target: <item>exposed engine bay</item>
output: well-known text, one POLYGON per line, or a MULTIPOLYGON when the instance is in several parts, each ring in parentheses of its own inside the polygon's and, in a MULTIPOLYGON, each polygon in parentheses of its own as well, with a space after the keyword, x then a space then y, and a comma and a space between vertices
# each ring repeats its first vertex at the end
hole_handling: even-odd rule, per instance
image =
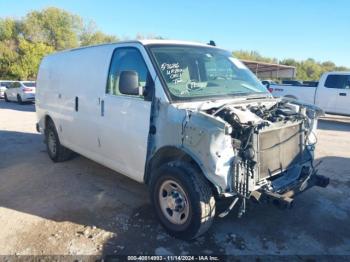
POLYGON ((271 198, 281 205, 291 206, 293 201, 290 191, 297 193, 298 190, 302 191, 311 186, 310 178, 319 178, 315 183, 325 187, 329 183, 329 179, 316 175, 317 171, 313 164, 314 152, 314 146, 317 142, 314 132, 317 122, 317 112, 313 109, 291 101, 278 99, 280 100, 251 102, 244 104, 228 104, 215 108, 207 109, 206 113, 212 116, 222 118, 229 126, 228 134, 232 137, 232 147, 236 156, 232 165, 231 176, 231 190, 237 194, 237 198, 243 199, 239 216, 245 212, 245 200, 252 196, 259 200, 262 196, 271 198))

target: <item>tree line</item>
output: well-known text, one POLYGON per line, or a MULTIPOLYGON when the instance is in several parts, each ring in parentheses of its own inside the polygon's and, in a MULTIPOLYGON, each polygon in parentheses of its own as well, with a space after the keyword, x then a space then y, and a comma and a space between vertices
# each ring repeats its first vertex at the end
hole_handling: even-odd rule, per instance
POLYGON ((330 61, 321 62, 315 61, 312 57, 305 60, 300 61, 294 60, 296 59, 291 58, 280 60, 276 58, 264 57, 259 52, 255 51, 247 51, 241 50, 239 51, 234 51, 233 53, 237 58, 242 59, 257 61, 271 63, 279 64, 283 65, 294 66, 296 67, 296 78, 300 80, 311 80, 318 81, 320 77, 324 72, 335 71, 350 71, 350 68, 342 66, 337 66, 334 62, 330 61))
MULTIPOLYGON (((8 18, 0 19, 0 79, 15 79, 20 80, 35 79, 40 62, 43 56, 56 51, 83 46, 119 41, 118 37, 114 35, 108 35, 99 30, 93 21, 84 21, 81 17, 55 7, 51 7, 38 11, 34 11, 30 12, 24 17, 20 19, 8 18)), ((316 80, 324 71, 339 70, 350 70, 344 67, 337 67, 334 63, 329 61, 321 63, 312 59, 308 59, 304 61, 297 61, 293 59, 287 59, 280 61, 274 58, 263 57, 256 51, 235 51, 234 53, 238 58, 297 66, 297 78, 305 80, 316 80)), ((147 35, 137 34, 136 39, 149 38, 163 38, 155 35, 147 35)))
POLYGON ((76 47, 109 42, 114 42, 119 41, 117 37, 112 35, 108 35, 98 30, 94 22, 90 21, 86 22, 80 17, 58 8, 52 7, 39 11, 33 11, 29 13, 23 18, 18 20, 11 18, 0 19, 0 79, 35 79, 38 68, 42 57, 52 52, 76 47))

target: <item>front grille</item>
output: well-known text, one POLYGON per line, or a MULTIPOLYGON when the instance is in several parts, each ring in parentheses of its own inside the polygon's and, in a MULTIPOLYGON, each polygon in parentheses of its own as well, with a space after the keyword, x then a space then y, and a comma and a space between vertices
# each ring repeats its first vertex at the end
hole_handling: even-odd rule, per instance
POLYGON ((277 129, 266 130, 261 132, 257 135, 258 158, 259 168, 259 179, 262 179, 283 171, 295 163, 300 161, 302 156, 303 146, 302 123, 295 123, 297 124, 285 126, 277 129))

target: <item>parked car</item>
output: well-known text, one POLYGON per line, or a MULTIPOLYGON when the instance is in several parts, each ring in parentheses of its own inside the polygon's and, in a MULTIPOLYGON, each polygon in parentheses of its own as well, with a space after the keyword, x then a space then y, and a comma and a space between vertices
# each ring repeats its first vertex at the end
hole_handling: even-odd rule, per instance
POLYGON ((38 73, 36 107, 38 121, 37 130, 45 136, 48 155, 55 162, 68 160, 74 151, 148 186, 155 213, 161 223, 170 234, 183 239, 192 239, 204 233, 212 224, 216 210, 216 201, 228 197, 231 203, 219 216, 226 216, 235 205, 239 205, 239 217, 246 213, 246 200, 254 198, 258 201, 270 200, 280 206, 291 207, 295 195, 315 185, 327 186, 329 179, 319 175, 313 166, 314 136, 317 116, 322 112, 315 107, 291 101, 273 98, 252 72, 229 52, 216 47, 195 43, 160 40, 142 40, 80 48, 51 54, 42 60, 38 73))
POLYGON ((7 80, 0 80, 0 98, 4 98, 5 91, 7 88, 13 81, 7 80))
POLYGON ((317 87, 309 87, 289 86, 283 85, 271 86, 271 92, 274 96, 279 97, 287 97, 298 100, 308 103, 316 105, 324 110, 325 112, 337 114, 350 115, 350 72, 327 72, 322 75, 318 84, 317 87))
POLYGON ((6 102, 13 101, 17 101, 18 103, 22 103, 31 101, 35 101, 36 83, 33 81, 14 81, 8 85, 6 91, 5 89, 4 97, 6 102))

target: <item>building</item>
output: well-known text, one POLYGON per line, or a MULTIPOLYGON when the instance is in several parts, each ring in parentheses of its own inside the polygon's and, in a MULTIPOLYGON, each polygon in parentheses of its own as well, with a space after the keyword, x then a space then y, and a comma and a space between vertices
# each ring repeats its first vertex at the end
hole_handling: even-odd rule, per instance
POLYGON ((289 78, 287 79, 292 79, 296 77, 296 67, 277 64, 256 61, 244 60, 239 60, 246 65, 252 72, 256 74, 259 79, 284 79, 289 78))

